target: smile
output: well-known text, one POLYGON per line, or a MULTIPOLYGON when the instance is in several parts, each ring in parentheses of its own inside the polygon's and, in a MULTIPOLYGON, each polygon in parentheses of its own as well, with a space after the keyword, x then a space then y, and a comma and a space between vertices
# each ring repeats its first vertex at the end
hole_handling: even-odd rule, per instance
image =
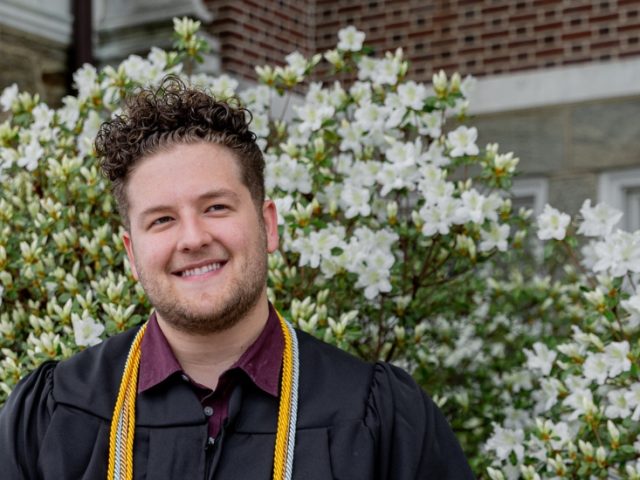
POLYGON ((211 264, 200 267, 189 269, 184 270, 178 273, 179 276, 186 277, 190 277, 203 275, 210 272, 220 269, 223 263, 217 262, 211 264))

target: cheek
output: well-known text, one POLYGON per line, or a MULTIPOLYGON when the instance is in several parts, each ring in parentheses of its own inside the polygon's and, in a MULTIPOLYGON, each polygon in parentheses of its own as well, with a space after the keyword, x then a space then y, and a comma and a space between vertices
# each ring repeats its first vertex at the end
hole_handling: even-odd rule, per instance
POLYGON ((145 241, 138 245, 135 251, 136 269, 144 271, 150 271, 157 270, 164 267, 171 258, 171 250, 162 239, 158 238, 149 241, 145 241))

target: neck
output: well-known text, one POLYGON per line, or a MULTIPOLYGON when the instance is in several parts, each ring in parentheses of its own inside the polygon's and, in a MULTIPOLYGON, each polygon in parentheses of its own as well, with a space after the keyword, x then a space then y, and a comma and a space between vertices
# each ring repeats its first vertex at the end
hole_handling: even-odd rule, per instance
POLYGON ((158 324, 166 338, 169 345, 185 373, 195 381, 212 389, 216 388, 220 375, 234 364, 255 341, 263 330, 268 318, 268 302, 265 295, 247 315, 230 328, 219 332, 208 334, 193 334, 176 329, 169 323, 157 315, 158 324))

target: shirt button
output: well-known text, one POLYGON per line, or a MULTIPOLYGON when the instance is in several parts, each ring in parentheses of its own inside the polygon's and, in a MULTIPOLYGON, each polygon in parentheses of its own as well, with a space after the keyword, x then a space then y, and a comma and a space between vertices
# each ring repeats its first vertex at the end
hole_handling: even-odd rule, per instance
POLYGON ((205 406, 203 410, 205 415, 208 417, 212 416, 214 412, 213 408, 209 406, 205 406))
POLYGON ((209 437, 207 441, 208 446, 212 446, 215 442, 215 439, 213 437, 209 437))

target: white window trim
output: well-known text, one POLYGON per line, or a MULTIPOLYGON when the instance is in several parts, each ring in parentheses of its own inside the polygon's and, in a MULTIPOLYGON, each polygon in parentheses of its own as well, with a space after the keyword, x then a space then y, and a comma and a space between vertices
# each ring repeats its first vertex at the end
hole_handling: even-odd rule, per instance
POLYGON ((513 180, 513 185, 511 191, 513 198, 524 197, 533 197, 534 202, 532 207, 534 216, 541 214, 545 206, 548 202, 548 179, 541 177, 533 177, 529 178, 517 178, 513 180))
POLYGON ((629 229, 628 217, 629 213, 626 210, 627 204, 625 191, 634 188, 640 188, 640 168, 631 168, 605 172, 600 175, 598 181, 598 202, 603 202, 610 206, 624 212, 621 228, 629 229))

